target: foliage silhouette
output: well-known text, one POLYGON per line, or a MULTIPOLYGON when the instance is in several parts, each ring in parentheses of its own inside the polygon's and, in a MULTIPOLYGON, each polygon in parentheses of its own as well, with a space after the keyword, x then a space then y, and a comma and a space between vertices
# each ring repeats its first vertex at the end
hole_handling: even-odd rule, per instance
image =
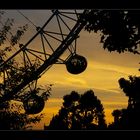
MULTIPOLYGON (((139 20, 140 14, 140 10, 126 10, 128 9, 120 10, 105 10, 100 9, 96 10, 90 10, 92 11, 88 14, 83 16, 87 21, 87 23, 85 27, 85 30, 90 32, 93 31, 97 33, 98 32, 100 33, 101 37, 100 42, 103 43, 103 48, 106 49, 111 52, 116 51, 120 53, 129 52, 136 54, 140 54, 139 50, 140 36, 140 18, 139 20)), ((139 95, 140 89, 140 77, 134 76, 129 76, 129 80, 122 78, 118 80, 120 87, 128 98, 128 105, 126 109, 116 110, 113 111, 112 114, 114 117, 114 122, 107 127, 110 129, 139 129, 140 127, 140 93, 139 95)))
POLYGON ((84 18, 87 20, 87 24, 84 29, 90 32, 92 31, 96 32, 100 32, 101 38, 100 40, 103 44, 103 48, 106 49, 111 52, 114 51, 116 51, 120 53, 128 51, 128 52, 137 53, 139 54, 139 47, 138 45, 140 41, 140 18, 139 20, 140 14, 140 10, 105 10, 100 9, 96 10, 91 10, 91 12, 83 17, 84 18))
POLYGON ((30 116, 26 113, 23 110, 23 105, 21 104, 19 104, 15 102, 14 103, 11 101, 6 101, 8 102, 4 102, 3 105, 1 103, 0 110, 0 130, 25 130, 32 129, 32 125, 33 123, 35 124, 39 122, 40 122, 40 121, 43 116, 43 114, 38 115, 30 116))
MULTIPOLYGON (((44 104, 44 100, 47 100, 50 94, 51 88, 51 86, 47 86, 49 87, 46 89, 41 88, 43 87, 35 87, 37 88, 31 90, 21 91, 17 94, 10 94, 9 96, 8 92, 10 91, 20 83, 25 80, 28 80, 28 75, 30 75, 36 68, 39 64, 37 60, 32 67, 28 67, 28 65, 27 64, 26 68, 20 66, 16 63, 14 59, 10 60, 7 64, 0 68, 0 78, 3 80, 0 80, 0 129, 2 130, 7 129, 5 130, 18 129, 24 129, 31 128, 30 124, 39 122, 43 116, 43 114, 29 116, 29 112, 32 108, 36 109, 37 108, 39 110, 32 112, 38 113, 43 110, 44 104), (41 107, 39 106, 40 102, 34 106, 28 105, 30 97, 34 94, 35 95, 33 99, 34 100, 38 103, 38 100, 43 102, 41 107), (18 102, 13 103, 12 99, 13 100, 15 100, 23 102, 23 104, 18 105, 18 102), (24 113, 23 109, 25 109, 24 113)), ((1 11, 0 12, 0 22, 1 26, 0 35, 0 63, 3 63, 6 57, 7 53, 10 53, 15 45, 18 45, 19 47, 23 46, 19 42, 22 37, 27 30, 28 29, 28 25, 27 24, 19 27, 18 26, 16 30, 12 30, 14 27, 14 19, 10 19, 10 18, 4 20, 3 16, 4 16, 5 12, 1 11)))
POLYGON ((52 120, 50 122, 49 126, 45 126, 44 129, 66 130, 81 130, 86 129, 84 130, 91 129, 106 129, 106 125, 107 127, 104 117, 105 117, 104 113, 104 109, 102 105, 100 100, 95 96, 93 91, 92 90, 88 90, 83 94, 81 95, 77 93, 79 92, 73 91, 68 95, 65 95, 63 98, 63 105, 59 111, 59 112, 57 115, 53 116, 52 120))
POLYGON ((111 129, 140 129, 140 94, 139 96, 140 88, 140 77, 138 76, 129 76, 129 80, 122 78, 119 79, 119 83, 120 87, 124 92, 127 97, 128 95, 128 105, 126 109, 116 110, 114 110, 112 114, 114 117, 114 122, 108 127, 111 129))

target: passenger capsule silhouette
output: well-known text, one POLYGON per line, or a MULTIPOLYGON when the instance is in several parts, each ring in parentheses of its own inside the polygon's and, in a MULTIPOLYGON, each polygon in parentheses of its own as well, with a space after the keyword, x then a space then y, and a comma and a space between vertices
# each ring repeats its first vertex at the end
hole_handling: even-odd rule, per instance
POLYGON ((43 109, 45 105, 44 99, 42 97, 35 95, 33 96, 31 96, 24 101, 23 103, 24 109, 27 114, 35 114, 40 113, 43 109))
POLYGON ((66 61, 66 67, 68 72, 72 74, 79 74, 83 72, 87 67, 87 62, 86 58, 80 55, 76 54, 72 56, 66 61))

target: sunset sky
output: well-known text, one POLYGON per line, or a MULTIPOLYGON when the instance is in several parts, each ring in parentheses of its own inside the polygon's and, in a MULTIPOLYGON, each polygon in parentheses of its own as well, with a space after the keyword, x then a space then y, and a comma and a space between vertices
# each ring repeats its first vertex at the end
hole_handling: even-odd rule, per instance
MULTIPOLYGON (((116 52, 109 52, 103 49, 103 44, 100 43, 100 34, 92 32, 90 33, 86 31, 82 30, 80 34, 80 38, 77 41, 77 50, 78 54, 82 55, 87 59, 88 63, 87 69, 82 73, 77 75, 73 75, 67 72, 65 65, 53 65, 39 80, 39 85, 53 84, 52 91, 51 95, 49 99, 46 103, 45 107, 41 113, 44 113, 45 115, 41 122, 37 125, 34 126, 34 129, 43 129, 44 124, 48 124, 52 116, 56 114, 62 105, 62 100, 64 95, 68 94, 74 90, 81 94, 90 89, 92 89, 99 100, 100 99, 105 109, 106 119, 108 123, 114 120, 112 119, 111 112, 115 109, 119 109, 127 107, 127 101, 128 99, 119 87, 118 81, 120 77, 128 78, 129 75, 140 75, 138 70, 140 66, 139 63, 140 62, 139 55, 136 55, 129 53, 120 54, 116 52)), ((49 15, 48 14, 48 10, 20 10, 32 21, 37 25, 42 26, 49 15)), ((6 12, 5 16, 15 18, 15 24, 22 25, 29 22, 15 10, 5 10, 6 12)), ((32 37, 32 32, 33 28, 30 24, 30 30, 28 34, 24 40, 25 42, 32 37)))

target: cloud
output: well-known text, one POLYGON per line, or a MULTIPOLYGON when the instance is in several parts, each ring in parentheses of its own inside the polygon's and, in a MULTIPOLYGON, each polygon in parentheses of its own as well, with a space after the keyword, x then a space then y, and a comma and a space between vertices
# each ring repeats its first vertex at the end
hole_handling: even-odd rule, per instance
POLYGON ((68 77, 68 79, 66 76, 66 83, 70 83, 71 85, 79 87, 79 86, 82 87, 80 86, 84 87, 82 86, 86 87, 87 85, 87 83, 85 79, 81 78, 68 77))
POLYGON ((117 101, 115 102, 102 102, 104 106, 105 109, 119 109, 126 108, 128 104, 127 102, 123 102, 119 101, 121 102, 117 101))
POLYGON ((62 99, 60 98, 48 98, 50 99, 46 102, 53 103, 57 103, 62 102, 62 99))
POLYGON ((107 63, 97 62, 96 60, 96 62, 92 60, 89 60, 89 64, 88 67, 89 69, 93 69, 94 70, 95 69, 110 73, 111 72, 112 73, 116 73, 126 76, 127 75, 131 75, 132 73, 137 74, 139 74, 138 69, 134 68, 136 67, 126 66, 122 66, 113 64, 109 63, 111 64, 107 63))

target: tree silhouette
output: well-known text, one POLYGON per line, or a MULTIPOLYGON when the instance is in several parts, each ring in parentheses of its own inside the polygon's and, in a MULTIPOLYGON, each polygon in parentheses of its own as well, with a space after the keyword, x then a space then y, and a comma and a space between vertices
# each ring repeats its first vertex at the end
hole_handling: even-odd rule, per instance
POLYGON ((115 109, 117 110, 113 110, 112 115, 114 118, 114 122, 108 125, 108 129, 122 129, 122 124, 121 126, 120 122, 122 115, 122 110, 121 110, 115 109))
POLYGON ((140 129, 140 94, 139 96, 140 88, 140 77, 134 76, 129 76, 129 79, 120 78, 118 82, 119 82, 120 87, 124 92, 127 97, 128 95, 128 105, 126 109, 116 110, 114 110, 112 114, 114 117, 114 121, 109 127, 109 128, 114 129, 140 129))
POLYGON ((114 110, 112 113, 112 116, 114 116, 114 122, 117 123, 119 122, 119 119, 121 115, 121 111, 117 109, 118 110, 114 110))
POLYGON ((32 129, 32 125, 33 123, 35 124, 39 122, 40 122, 40 121, 43 116, 43 114, 38 115, 34 116, 30 116, 26 113, 23 110, 23 105, 19 104, 15 102, 15 103, 9 101, 4 103, 3 102, 3 106, 0 106, 0 130, 19 130, 32 129))
POLYGON ((69 129, 74 129, 78 130, 83 129, 105 129, 106 127, 106 123, 104 117, 105 117, 104 113, 104 109, 99 99, 95 96, 93 91, 92 90, 88 90, 83 94, 81 95, 76 92, 77 91, 72 91, 69 95, 65 95, 63 98, 63 105, 59 111, 59 112, 57 115, 53 116, 52 120, 50 122, 49 126, 45 126, 44 129, 56 129, 56 130, 60 129, 64 130, 69 129))
POLYGON ((101 38, 101 40, 100 40, 103 44, 103 48, 106 49, 111 52, 112 51, 116 51, 120 53, 127 51, 135 54, 136 53, 140 53, 138 50, 139 50, 139 46, 138 45, 140 41, 140 18, 139 20, 140 15, 140 11, 138 10, 106 10, 99 9, 95 10, 91 10, 91 12, 84 16, 83 17, 86 21, 87 19, 87 24, 84 29, 90 32, 93 31, 97 33, 98 32, 100 32, 101 38))
MULTIPOLYGON (((44 100, 47 100, 50 94, 51 87, 50 86, 46 89, 44 89, 40 87, 36 87, 35 89, 28 91, 29 90, 23 91, 21 91, 17 94, 10 94, 9 96, 8 92, 15 87, 21 82, 24 80, 28 80, 28 75, 30 75, 36 68, 36 67, 39 63, 37 60, 34 65, 28 69, 28 65, 25 70, 25 68, 21 67, 16 63, 14 59, 10 60, 7 64, 0 68, 0 129, 2 130, 7 129, 5 130, 18 129, 24 129, 31 128, 30 124, 39 122, 43 116, 43 114, 29 116, 29 114, 39 113, 43 109, 44 105, 44 100), (18 102, 13 102, 12 100, 20 101, 24 103, 22 104, 18 105, 18 102), (34 97, 32 101, 30 97, 34 97), (24 73, 26 73, 26 77, 25 75, 24 73), (25 111, 22 110, 25 109, 25 111)), ((0 29, 1 27, 0 34, 0 63, 3 63, 7 57, 7 53, 9 54, 15 46, 16 45, 20 47, 23 45, 19 43, 19 42, 22 37, 27 30, 28 29, 28 25, 27 24, 19 27, 18 26, 16 30, 12 30, 14 27, 14 19, 10 19, 10 18, 4 20, 2 16, 6 13, 2 11, 0 11, 0 29)))
MULTIPOLYGON (((111 52, 116 51, 120 53, 129 52, 136 54, 140 54, 139 50, 140 36, 140 18, 139 20, 140 15, 140 11, 138 10, 105 10, 99 9, 97 10, 91 10, 91 12, 86 15, 83 16, 87 22, 86 27, 85 25, 85 30, 90 32, 92 31, 100 33, 101 38, 99 42, 103 43, 103 48, 106 49, 111 52)), ((127 97, 128 95, 128 106, 126 109, 118 110, 114 110, 112 114, 114 117, 114 123, 109 126, 109 128, 118 129, 139 129, 140 119, 139 120, 140 114, 140 93, 139 95, 140 87, 140 77, 134 76, 129 76, 129 80, 122 78, 119 81, 120 87, 124 92, 127 97)))
POLYGON ((139 93, 140 89, 140 85, 139 87, 140 83, 140 77, 134 76, 129 76, 129 80, 127 80, 123 78, 119 79, 120 88, 121 88, 129 99, 128 100, 128 108, 132 108, 136 109, 140 107, 140 95, 139 93))

